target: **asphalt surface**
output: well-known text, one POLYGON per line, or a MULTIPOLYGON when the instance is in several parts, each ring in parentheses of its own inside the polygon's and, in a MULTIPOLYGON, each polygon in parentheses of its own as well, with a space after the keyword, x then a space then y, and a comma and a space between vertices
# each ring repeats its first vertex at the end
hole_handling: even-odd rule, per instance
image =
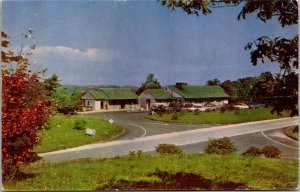
POLYGON ((174 124, 175 123, 167 123, 149 120, 143 117, 148 113, 142 112, 137 113, 135 112, 107 112, 103 113, 84 114, 84 116, 90 117, 107 120, 111 119, 117 124, 126 129, 126 133, 125 134, 115 139, 118 140, 132 139, 142 137, 167 133, 191 130, 202 128, 206 128, 211 127, 217 125, 198 125, 178 123, 174 124))
MULTIPOLYGON (((286 136, 283 132, 284 128, 280 128, 280 129, 271 130, 260 132, 258 132, 242 135, 230 137, 230 139, 235 145, 237 147, 238 153, 242 153, 246 151, 250 147, 256 147, 261 149, 265 146, 268 145, 272 145, 279 148, 282 152, 282 154, 281 158, 288 159, 298 159, 299 154, 298 149, 298 141, 297 141, 286 136)), ((199 143, 182 146, 183 150, 187 153, 202 153, 207 144, 207 142, 199 142, 199 143)))
POLYGON ((237 147, 240 153, 252 146, 260 148, 266 145, 273 145, 278 147, 283 151, 282 158, 298 159, 298 142, 285 136, 282 127, 284 127, 298 124, 298 118, 290 118, 247 123, 223 126, 188 125, 186 124, 171 124, 158 122, 154 122, 150 120, 144 119, 144 113, 112 113, 88 114, 87 116, 106 119, 113 119, 115 123, 120 125, 128 130, 128 132, 114 141, 103 143, 93 144, 55 152, 40 154, 45 162, 58 162, 72 160, 82 158, 99 158, 110 157, 127 154, 131 151, 141 150, 145 152, 152 153, 157 145, 163 143, 172 143, 181 146, 186 153, 197 152, 202 152, 209 139, 226 136, 230 137, 237 147))

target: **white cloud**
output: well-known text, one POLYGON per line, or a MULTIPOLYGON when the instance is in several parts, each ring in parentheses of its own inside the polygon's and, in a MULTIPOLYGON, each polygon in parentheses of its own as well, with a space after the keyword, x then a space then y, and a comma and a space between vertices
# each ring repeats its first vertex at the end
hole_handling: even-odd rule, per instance
POLYGON ((99 62, 99 63, 113 60, 117 58, 117 52, 112 50, 107 49, 89 48, 85 50, 74 49, 74 48, 63 46, 38 46, 34 51, 33 53, 33 57, 38 60, 42 61, 46 59, 51 59, 55 58, 59 60, 64 60, 82 62, 87 62, 85 63, 94 62, 99 62))

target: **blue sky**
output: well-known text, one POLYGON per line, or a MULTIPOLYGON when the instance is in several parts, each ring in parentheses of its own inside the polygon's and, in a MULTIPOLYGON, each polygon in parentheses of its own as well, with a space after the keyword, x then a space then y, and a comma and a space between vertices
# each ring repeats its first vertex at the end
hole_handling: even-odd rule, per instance
POLYGON ((63 84, 93 85, 100 84, 131 85, 140 86, 145 80, 148 73, 154 73, 162 85, 168 85, 180 81, 195 85, 205 84, 207 80, 217 78, 223 81, 228 79, 235 80, 242 77, 259 75, 263 71, 279 72, 278 66, 274 63, 267 63, 254 66, 250 63, 250 52, 243 49, 245 45, 263 35, 274 37, 278 36, 291 37, 298 33, 298 26, 294 26, 282 28, 275 19, 266 23, 258 20, 255 15, 247 17, 247 19, 238 21, 237 16, 241 7, 234 7, 214 9, 212 15, 199 17, 188 15, 180 10, 172 11, 155 1, 110 1, 4 1, 2 5, 3 9, 3 28, 11 37, 11 44, 16 49, 21 43, 21 35, 29 28, 33 29, 35 38, 34 42, 37 46, 32 57, 32 62, 49 70, 46 75, 50 76, 55 73, 59 76, 63 84))

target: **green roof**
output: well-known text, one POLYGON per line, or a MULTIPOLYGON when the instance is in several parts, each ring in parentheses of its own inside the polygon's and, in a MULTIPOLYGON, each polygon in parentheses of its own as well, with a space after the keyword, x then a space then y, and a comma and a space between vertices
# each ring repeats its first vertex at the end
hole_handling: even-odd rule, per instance
POLYGON ((155 99, 160 100, 166 99, 170 99, 172 98, 170 94, 169 94, 163 89, 148 89, 149 92, 155 99))
POLYGON ((101 100, 99 99, 104 100, 109 98, 103 93, 104 92, 99 91, 88 91, 97 101, 98 99, 101 100))
POLYGON ((134 91, 133 91, 129 88, 100 88, 99 91, 101 91, 106 95, 109 100, 121 100, 134 99, 138 99, 138 98, 134 91))
POLYGON ((224 89, 219 86, 196 86, 182 85, 182 89, 178 89, 175 85, 170 85, 172 86, 168 86, 168 87, 181 96, 186 99, 196 99, 215 98, 229 98, 229 96, 225 93, 224 89))

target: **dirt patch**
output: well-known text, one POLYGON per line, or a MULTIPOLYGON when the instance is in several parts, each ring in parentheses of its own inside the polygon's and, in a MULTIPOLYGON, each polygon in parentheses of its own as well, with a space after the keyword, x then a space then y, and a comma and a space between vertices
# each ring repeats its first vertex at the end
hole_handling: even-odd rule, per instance
POLYGON ((150 177, 157 177, 162 181, 149 182, 151 181, 128 181, 126 180, 112 181, 108 184, 98 188, 95 190, 114 190, 118 189, 121 190, 193 190, 197 189, 208 190, 225 190, 246 189, 246 185, 243 183, 235 183, 230 181, 226 182, 220 182, 204 178, 199 175, 192 173, 179 172, 177 173, 171 173, 164 171, 156 171, 153 173, 147 175, 150 177))

